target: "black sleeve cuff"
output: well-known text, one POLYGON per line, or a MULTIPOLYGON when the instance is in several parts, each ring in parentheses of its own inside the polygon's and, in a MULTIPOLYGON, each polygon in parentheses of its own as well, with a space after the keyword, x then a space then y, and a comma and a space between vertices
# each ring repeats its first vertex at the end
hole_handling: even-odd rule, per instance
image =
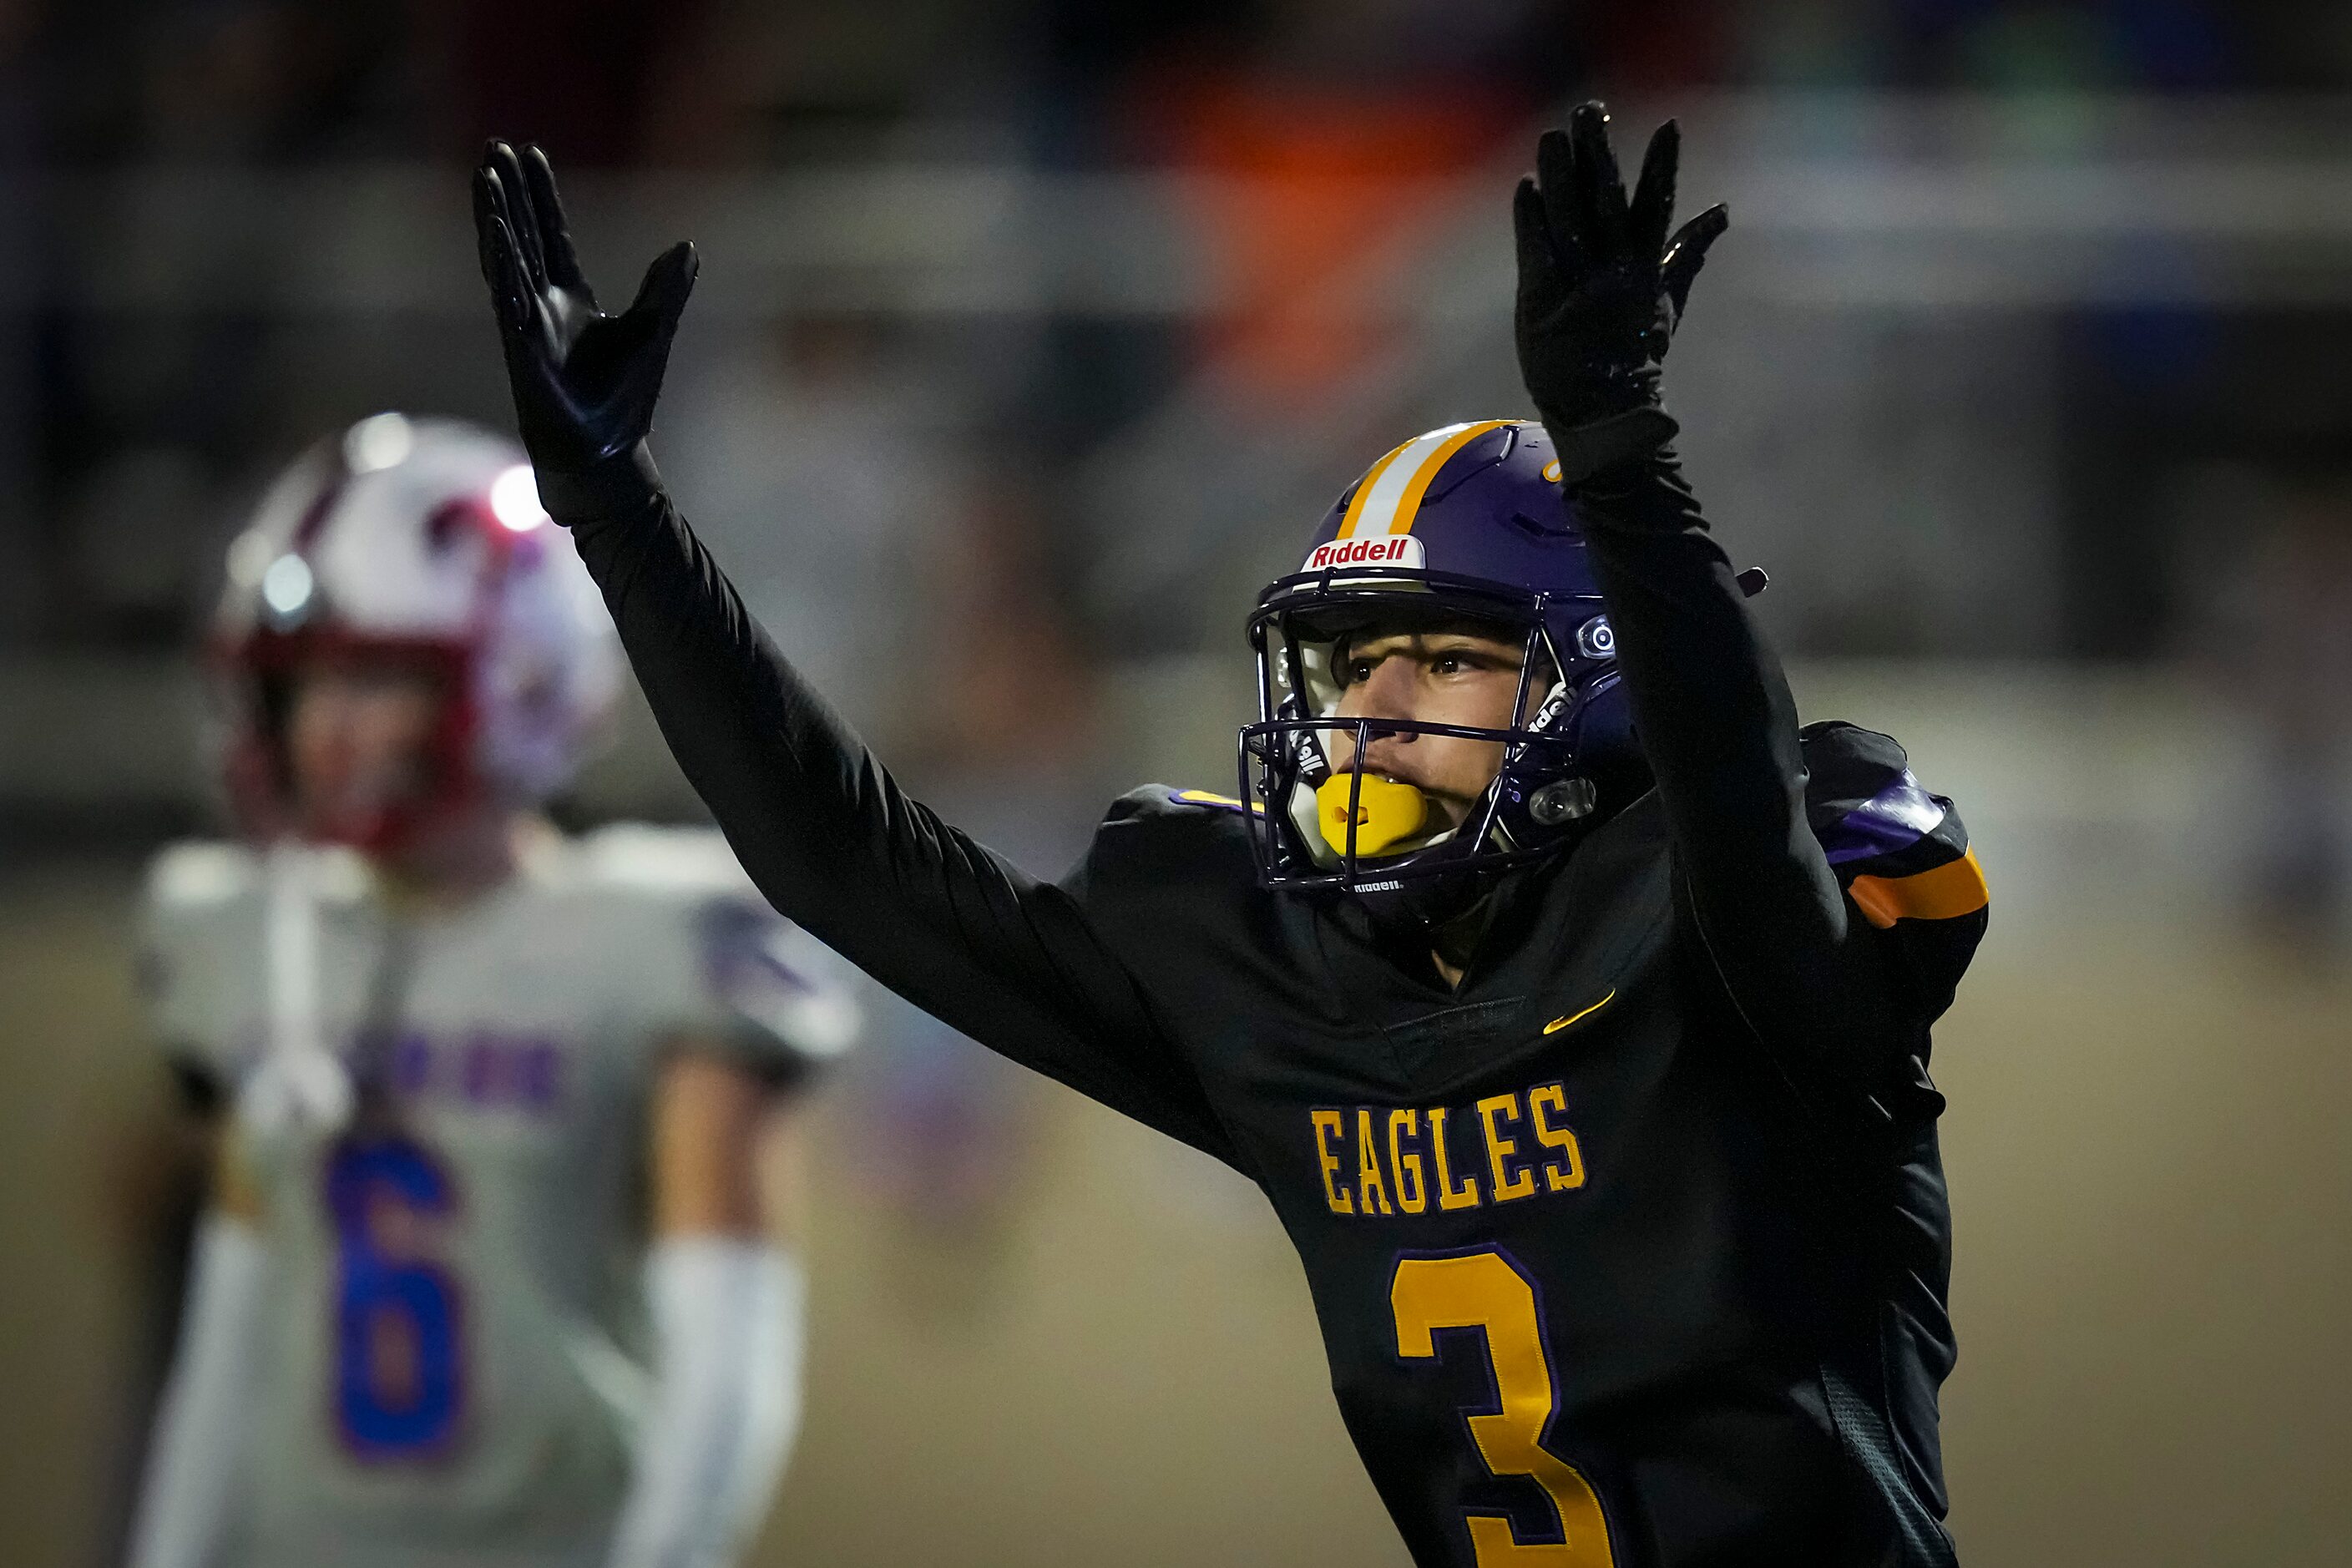
POLYGON ((1564 487, 1563 500, 1571 524, 1581 530, 1642 534, 1672 534, 1692 530, 1706 531, 1707 525, 1672 447, 1659 448, 1639 460, 1621 464, 1572 487, 1564 487))
POLYGON ((1545 418, 1544 423, 1562 468, 1561 483, 1571 489, 1640 462, 1668 447, 1679 434, 1679 424, 1659 405, 1643 405, 1573 426, 1545 418))
POLYGON ((568 527, 640 510, 662 491, 662 480, 646 443, 641 440, 630 448, 574 473, 537 469, 535 478, 541 504, 554 521, 568 527))

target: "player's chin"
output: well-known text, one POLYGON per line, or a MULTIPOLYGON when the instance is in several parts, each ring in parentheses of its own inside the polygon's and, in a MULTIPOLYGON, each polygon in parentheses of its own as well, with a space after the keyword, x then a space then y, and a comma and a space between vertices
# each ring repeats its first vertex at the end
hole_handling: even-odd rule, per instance
POLYGON ((407 803, 399 796, 365 789, 304 797, 296 815, 302 838, 319 844, 366 845, 379 839, 407 803))
POLYGON ((1484 807, 1484 794, 1467 796, 1457 794, 1423 791, 1429 805, 1429 822, 1427 831, 1433 834, 1457 830, 1474 819, 1484 807))

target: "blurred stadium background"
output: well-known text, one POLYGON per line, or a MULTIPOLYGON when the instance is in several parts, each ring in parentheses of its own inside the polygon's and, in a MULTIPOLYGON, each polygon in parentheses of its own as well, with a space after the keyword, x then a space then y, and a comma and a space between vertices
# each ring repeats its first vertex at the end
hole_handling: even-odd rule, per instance
MULTIPOLYGON (((542 141, 567 179, 592 273, 624 297, 659 242, 690 234, 706 256, 656 440, 671 484, 780 637, 920 790, 1035 868, 1058 872, 1108 795, 1144 776, 1224 788, 1248 697, 1241 616, 1342 483, 1388 444, 1441 421, 1522 411, 1508 341, 1506 195, 1539 122, 1598 91, 1628 129, 1684 118, 1686 198, 1733 206, 1670 378, 1692 473, 1735 556, 1774 574, 1762 610, 1790 654, 1805 710, 1890 729, 1969 818, 1996 892, 1992 935, 1937 1044, 1959 1235, 1947 1437, 1956 1534, 1977 1564, 2335 1563, 2351 1533, 2352 1104, 2352 10, 2280 1, 1765 0, 16 0, 0 21, 0 1561, 42 1565, 110 1561, 171 1321, 174 1235, 191 1194, 168 1079, 142 1043, 125 920, 143 857, 172 836, 215 830, 195 650, 222 549, 273 468, 334 425, 388 406, 509 422, 467 221, 465 169, 487 132, 542 141)), ((809 1420, 761 1563, 1402 1563, 1331 1407, 1298 1269, 1256 1194, 1197 1158, 897 1015, 824 1111, 809 1420)), ((697 816, 640 712, 569 816, 697 816)))

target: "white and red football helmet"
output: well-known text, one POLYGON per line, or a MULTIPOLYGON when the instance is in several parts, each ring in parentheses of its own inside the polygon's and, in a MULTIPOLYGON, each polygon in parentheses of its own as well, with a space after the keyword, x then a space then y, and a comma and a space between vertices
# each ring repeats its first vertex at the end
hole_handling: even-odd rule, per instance
POLYGON ((452 816, 482 805, 535 805, 563 787, 601 734, 619 682, 617 644, 601 598, 566 533, 544 515, 524 453, 510 442, 465 422, 382 413, 312 447, 275 482, 227 554, 227 584, 215 624, 215 652, 228 729, 225 761, 231 802, 246 828, 262 838, 280 836, 294 824, 280 734, 289 675, 309 658, 380 655, 442 671, 449 689, 429 751, 430 783, 418 795, 363 821, 310 826, 309 834, 375 853, 399 848, 452 816))

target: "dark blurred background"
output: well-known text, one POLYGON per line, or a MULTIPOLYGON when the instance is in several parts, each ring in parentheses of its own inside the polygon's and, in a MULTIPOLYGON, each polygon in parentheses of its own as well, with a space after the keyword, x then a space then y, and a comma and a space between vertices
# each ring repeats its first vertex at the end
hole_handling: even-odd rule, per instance
MULTIPOLYGON (((608 300, 678 235, 704 252, 656 440, 670 485, 781 641, 920 791, 1021 860, 1057 873, 1109 795, 1145 776, 1224 789, 1250 690, 1241 617, 1348 479, 1395 441, 1440 422, 1526 412, 1508 344, 1507 193, 1538 128, 1585 95, 1610 99, 1622 142, 1681 117, 1686 198, 1732 205, 1668 376, 1691 473, 1733 554, 1774 574, 1763 602, 1808 712, 1889 729, 1969 817, 1994 888, 1993 933, 1937 1046, 1960 1239, 1947 1434, 1958 1537, 1978 1564, 2340 1563, 2351 1524, 2352 1163, 2338 1111, 2352 1086, 2352 7, 2210 0, 1663 0, 1612 5, 1511 0, 672 0, 0 1, 0 1561, 79 1565, 110 1552, 168 1327, 177 1171, 170 1086, 141 1037, 125 927, 142 858, 172 837, 221 831, 205 752, 200 642, 223 549, 271 472, 320 434, 385 407, 508 423, 503 381, 474 263, 465 174, 487 133, 545 144, 608 300)), ((1402 1563, 1330 1406, 1301 1280, 1260 1199, 1190 1155, 894 1012, 828 1111, 809 1422, 763 1563, 1402 1563)), ((570 820, 698 815, 640 710, 566 813, 570 820)))

